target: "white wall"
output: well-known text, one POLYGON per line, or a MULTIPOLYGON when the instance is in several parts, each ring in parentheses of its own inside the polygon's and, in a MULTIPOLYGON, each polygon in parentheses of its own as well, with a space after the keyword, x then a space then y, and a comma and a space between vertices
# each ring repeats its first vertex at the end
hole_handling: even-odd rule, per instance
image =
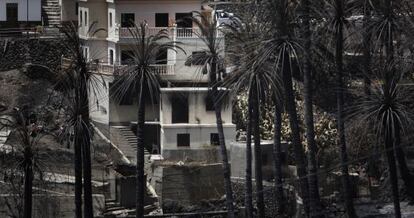
POLYGON ((175 20, 175 13, 186 13, 194 11, 200 11, 201 7, 201 0, 183 1, 171 1, 173 0, 165 1, 145 1, 125 2, 121 2, 116 4, 116 19, 117 23, 121 24, 121 13, 135 13, 135 22, 138 23, 145 20, 148 22, 149 26, 155 26, 155 13, 169 13, 169 20, 175 20))
POLYGON ((41 0, 0 0, 0 21, 6 21, 7 17, 6 12, 6 3, 18 3, 18 21, 23 22, 23 21, 27 21, 27 1, 29 4, 29 12, 28 17, 29 21, 41 21, 41 0))

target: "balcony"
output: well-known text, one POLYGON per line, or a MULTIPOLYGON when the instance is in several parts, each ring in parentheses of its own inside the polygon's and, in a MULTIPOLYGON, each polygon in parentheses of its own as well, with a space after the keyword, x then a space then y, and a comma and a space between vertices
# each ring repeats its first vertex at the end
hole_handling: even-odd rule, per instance
MULTIPOLYGON (((199 28, 188 28, 168 27, 148 27, 147 34, 148 35, 153 35, 157 34, 160 30, 167 29, 168 32, 170 36, 173 40, 176 39, 194 38, 198 38, 201 34, 201 33, 199 28)), ((119 38, 125 38, 125 39, 129 38, 133 38, 130 31, 127 27, 120 27, 119 30, 119 35, 118 33, 119 38)), ((219 30, 217 36, 218 37, 223 37, 223 35, 219 30)))
MULTIPOLYGON (((109 75, 113 75, 115 71, 116 72, 122 70, 122 68, 126 67, 126 65, 111 65, 107 63, 101 63, 97 64, 92 64, 92 69, 98 73, 109 75)), ((150 65, 153 69, 155 73, 162 76, 165 75, 175 75, 175 65, 173 64, 153 64, 155 65, 150 65)))

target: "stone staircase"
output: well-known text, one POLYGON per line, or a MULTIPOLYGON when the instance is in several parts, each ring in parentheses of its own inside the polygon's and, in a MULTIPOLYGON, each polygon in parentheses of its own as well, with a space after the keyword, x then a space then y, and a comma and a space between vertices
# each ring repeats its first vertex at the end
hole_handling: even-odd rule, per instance
MULTIPOLYGON (((129 127, 123 126, 111 126, 110 133, 111 140, 124 154, 132 163, 136 164, 137 158, 136 160, 137 142, 137 138, 133 132, 131 131, 129 127)), ((145 148, 145 156, 150 155, 150 154, 145 148)))
POLYGON ((53 27, 58 26, 61 24, 61 7, 59 4, 59 0, 42 0, 42 15, 43 21, 45 26, 53 27))

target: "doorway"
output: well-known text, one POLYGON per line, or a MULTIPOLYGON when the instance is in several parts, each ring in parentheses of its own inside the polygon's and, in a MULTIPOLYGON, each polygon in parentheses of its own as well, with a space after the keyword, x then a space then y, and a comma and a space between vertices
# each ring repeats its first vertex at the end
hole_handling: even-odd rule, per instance
POLYGON ((181 96, 174 96, 169 100, 171 100, 172 108, 172 123, 188 123, 189 121, 189 112, 188 97, 183 95, 179 95, 181 96))
POLYGON ((7 3, 6 6, 6 22, 8 27, 18 27, 18 4, 16 3, 7 3))
POLYGON ((169 14, 167 13, 156 13, 155 16, 155 27, 168 27, 169 21, 169 14))

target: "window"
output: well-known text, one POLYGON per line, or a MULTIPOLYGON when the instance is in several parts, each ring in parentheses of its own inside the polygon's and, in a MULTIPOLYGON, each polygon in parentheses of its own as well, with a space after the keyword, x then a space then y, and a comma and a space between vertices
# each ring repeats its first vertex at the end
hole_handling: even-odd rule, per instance
POLYGON ((269 164, 268 161, 268 156, 265 152, 263 155, 262 153, 262 165, 268 165, 269 164))
POLYGON ((88 15, 86 10, 84 13, 84 19, 85 23, 84 23, 87 28, 88 24, 88 15))
POLYGON ((206 52, 204 51, 194 51, 193 53, 192 51, 191 60, 191 64, 194 65, 204 65, 205 60, 204 57, 206 56, 206 52))
POLYGON ((186 134, 177 134, 177 147, 190 147, 190 134, 184 133, 186 134))
POLYGON ((174 96, 170 99, 172 107, 172 123, 188 123, 189 121, 189 111, 188 100, 187 96, 179 95, 178 96, 174 96))
POLYGON ((109 27, 112 28, 113 24, 112 16, 112 12, 110 12, 109 15, 109 27))
POLYGON ((132 61, 133 63, 133 52, 129 50, 122 50, 121 53, 121 64, 123 65, 127 65, 131 63, 132 61))
POLYGON ((135 14, 133 13, 121 13, 121 27, 133 27, 133 23, 135 23, 135 14))
POLYGON ((114 64, 114 50, 110 49, 109 52, 109 64, 112 65, 114 64))
POLYGON ((214 101, 212 97, 211 96, 207 96, 205 99, 206 111, 213 111, 215 110, 214 105, 214 101))
POLYGON ((155 16, 155 27, 168 27, 169 20, 169 16, 168 13, 156 13, 155 16))
POLYGON ((217 133, 211 133, 210 136, 210 144, 216 146, 220 145, 219 144, 219 134, 217 133))
POLYGON ((180 28, 192 28, 192 22, 190 18, 192 17, 192 13, 176 13, 176 19, 177 27, 180 28))
POLYGON ((78 15, 79 5, 79 3, 77 2, 75 2, 75 14, 78 15))
POLYGON ((18 22, 18 4, 16 3, 6 3, 6 19, 8 26, 13 27, 17 26, 18 22))
POLYGON ((80 8, 79 13, 79 23, 81 27, 83 23, 83 12, 80 8))
POLYGON ((83 47, 83 54, 85 59, 88 60, 89 60, 89 48, 87 47, 83 47))

